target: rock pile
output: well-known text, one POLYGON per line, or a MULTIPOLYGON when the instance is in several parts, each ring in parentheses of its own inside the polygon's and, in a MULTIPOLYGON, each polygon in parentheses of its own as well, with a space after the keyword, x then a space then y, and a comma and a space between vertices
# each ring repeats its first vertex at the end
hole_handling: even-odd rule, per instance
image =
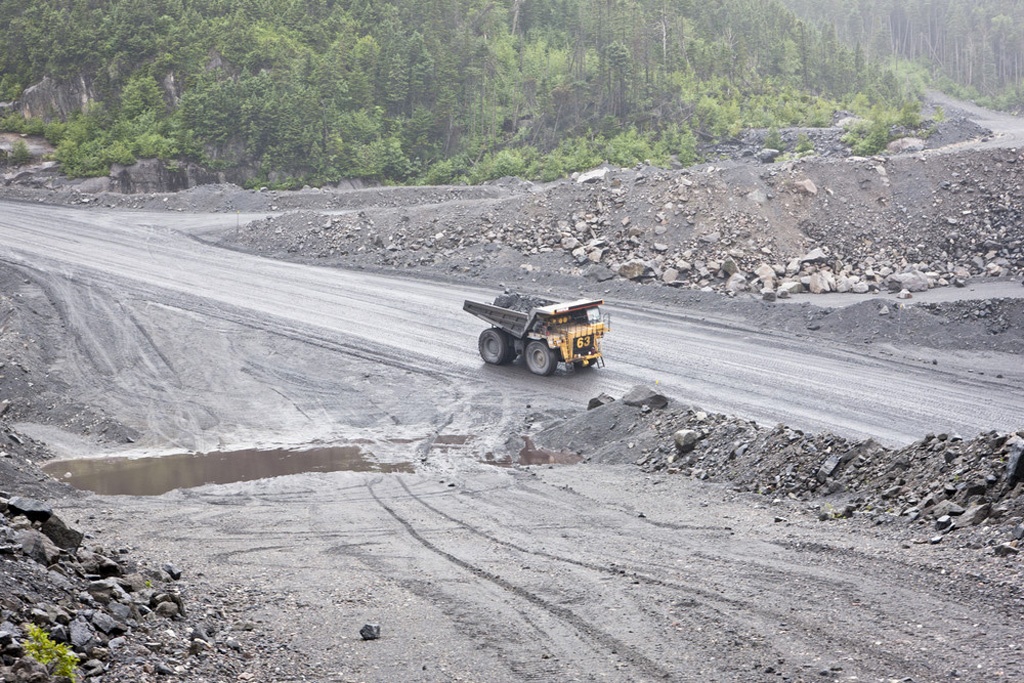
POLYGON ((748 292, 770 300, 798 293, 897 291, 909 295, 935 286, 963 286, 969 278, 1024 275, 1024 226, 1021 155, 1008 149, 947 155, 805 160, 773 165, 738 164, 671 171, 653 168, 611 169, 587 183, 565 181, 531 193, 517 192, 490 201, 359 211, 342 215, 303 211, 273 216, 242 227, 237 236, 239 246, 261 253, 302 260, 331 259, 341 264, 390 268, 442 266, 450 272, 485 272, 496 252, 511 251, 528 271, 531 259, 546 254, 560 257, 560 272, 603 280, 614 278, 732 294, 748 292))
POLYGON ((851 441, 829 433, 809 434, 782 425, 767 427, 746 420, 677 405, 649 388, 637 387, 618 401, 594 400, 586 413, 536 434, 533 439, 546 448, 573 450, 589 461, 610 462, 627 458, 644 470, 730 484, 737 490, 816 503, 823 519, 866 516, 880 523, 901 521, 935 544, 951 533, 964 545, 1000 555, 1016 555, 1024 546, 1024 430, 1016 433, 986 433, 967 440, 955 434, 928 435, 903 449, 886 448, 873 441, 851 441), (600 443, 593 442, 592 434, 601 434, 600 443))
POLYGON ((128 550, 82 545, 84 534, 68 526, 45 501, 0 493, 0 680, 16 683, 42 683, 68 680, 72 672, 76 680, 113 682, 150 680, 154 676, 175 676, 178 680, 214 676, 247 681, 252 675, 243 648, 221 612, 199 604, 187 607, 179 569, 169 563, 157 567, 131 557, 128 550))

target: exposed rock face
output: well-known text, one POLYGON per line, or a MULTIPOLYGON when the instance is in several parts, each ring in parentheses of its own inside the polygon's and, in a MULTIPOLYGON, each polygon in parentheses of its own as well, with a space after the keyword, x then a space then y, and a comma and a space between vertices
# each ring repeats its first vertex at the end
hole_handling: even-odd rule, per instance
POLYGON ((109 190, 130 194, 162 192, 175 192, 199 185, 221 183, 224 175, 208 171, 194 164, 188 164, 172 169, 159 159, 146 159, 129 166, 116 164, 111 167, 109 190))
POLYGON ((80 76, 67 81, 58 81, 45 77, 41 82, 26 89, 17 103, 17 109, 25 117, 40 118, 48 122, 54 120, 63 120, 73 113, 81 112, 96 99, 91 83, 80 76))

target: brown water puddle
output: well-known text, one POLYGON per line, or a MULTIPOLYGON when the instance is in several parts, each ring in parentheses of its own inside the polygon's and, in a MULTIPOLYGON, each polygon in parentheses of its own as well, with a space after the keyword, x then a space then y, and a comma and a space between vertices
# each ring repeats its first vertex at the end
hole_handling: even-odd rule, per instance
MULTIPOLYGON (((522 436, 525 445, 520 451, 517 458, 514 462, 520 465, 569 465, 578 464, 583 461, 583 456, 577 453, 565 451, 555 451, 537 447, 530 436, 522 436)), ((510 460, 495 460, 492 453, 487 453, 481 462, 502 467, 508 467, 515 463, 510 460)))
POLYGON ((384 464, 368 461, 359 445, 300 450, 275 449, 265 450, 246 450, 136 458, 101 458, 59 461, 46 464, 43 468, 48 474, 77 488, 107 495, 158 495, 177 488, 187 488, 209 484, 222 484, 310 472, 333 472, 338 471, 413 472, 413 467, 410 463, 384 464))

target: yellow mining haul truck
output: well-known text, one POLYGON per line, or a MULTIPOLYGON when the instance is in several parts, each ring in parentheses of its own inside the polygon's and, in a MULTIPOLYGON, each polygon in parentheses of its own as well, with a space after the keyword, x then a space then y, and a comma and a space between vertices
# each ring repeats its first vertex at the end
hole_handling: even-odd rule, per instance
POLYGON ((601 339, 610 328, 610 318, 599 310, 604 301, 584 299, 562 303, 541 299, 517 299, 516 304, 526 300, 533 305, 526 311, 501 306, 502 297, 498 297, 494 305, 465 300, 464 310, 492 325, 479 336, 479 353, 486 363, 500 365, 511 363, 517 356, 522 355, 527 366, 536 375, 550 375, 555 372, 560 361, 577 368, 603 366, 601 339))

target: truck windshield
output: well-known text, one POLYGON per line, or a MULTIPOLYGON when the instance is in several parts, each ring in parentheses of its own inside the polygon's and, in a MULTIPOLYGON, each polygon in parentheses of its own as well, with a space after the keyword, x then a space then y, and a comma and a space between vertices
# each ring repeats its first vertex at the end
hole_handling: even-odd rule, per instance
POLYGON ((600 312, 598 308, 592 308, 587 310, 588 322, 592 324, 595 323, 600 322, 600 312))

